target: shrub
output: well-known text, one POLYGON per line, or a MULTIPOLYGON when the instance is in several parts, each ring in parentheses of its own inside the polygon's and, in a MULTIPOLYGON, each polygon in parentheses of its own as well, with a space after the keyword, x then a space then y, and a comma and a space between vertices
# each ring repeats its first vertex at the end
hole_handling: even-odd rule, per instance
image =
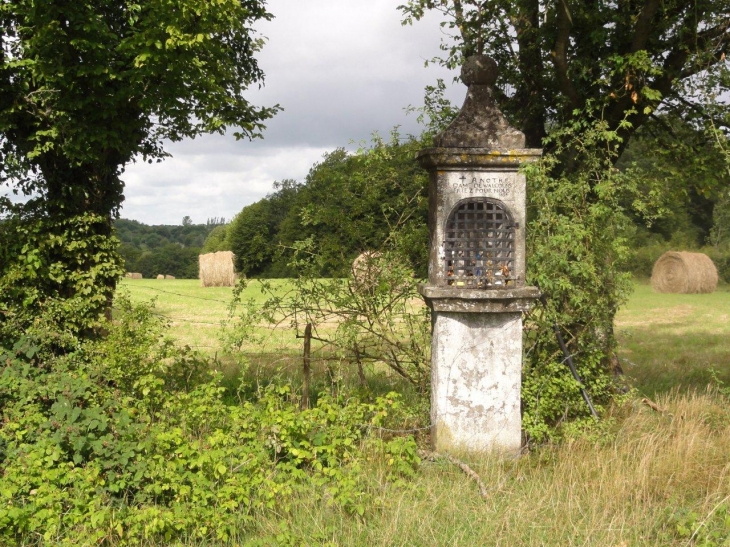
POLYGON ((363 515, 368 504, 370 479, 364 469, 367 459, 380 454, 396 461, 392 466, 394 476, 412 470, 418 461, 412 439, 384 441, 368 433, 385 424, 400 404, 394 394, 371 402, 320 396, 314 409, 300 410, 290 387, 273 385, 238 404, 226 404, 218 378, 209 372, 209 364, 188 350, 177 348, 163 338, 161 323, 148 307, 133 305, 123 297, 117 301, 116 319, 103 339, 79 341, 62 357, 48 343, 57 335, 48 322, 45 331, 17 336, 12 345, 0 345, 0 454, 0 544, 109 545, 171 544, 184 539, 221 542, 244 534, 257 513, 275 508, 283 520, 292 497, 302 492, 337 506, 347 513, 363 515))
POLYGON ((719 249, 712 247, 704 249, 704 250, 713 261, 717 269, 720 279, 726 283, 730 283, 730 247, 719 249))
POLYGON ((55 221, 44 218, 27 218, 11 217, 0 225, 0 240, 4 241, 0 249, 0 342, 7 343, 19 332, 38 327, 42 330, 44 324, 60 325, 53 330, 57 334, 61 331, 71 336, 98 331, 98 321, 110 304, 116 282, 124 273, 117 253, 118 241, 102 234, 106 221, 94 214, 86 214, 55 221))
POLYGON ((527 282, 538 286, 544 295, 542 301, 525 319, 525 356, 522 388, 523 426, 530 440, 539 441, 560 435, 557 425, 575 420, 592 420, 588 407, 582 399, 580 388, 585 387, 599 411, 608 405, 616 392, 612 376, 617 363, 613 321, 619 306, 626 301, 632 287, 630 274, 625 273, 629 249, 624 236, 631 222, 623 205, 641 199, 641 190, 631 177, 613 168, 612 162, 619 137, 600 119, 588 126, 568 127, 555 135, 556 142, 569 141, 569 145, 535 165, 528 166, 528 263, 527 282), (554 331, 558 327, 582 380, 582 385, 572 377, 554 331), (555 176, 556 163, 567 160, 560 155, 565 154, 583 167, 574 174, 555 176))

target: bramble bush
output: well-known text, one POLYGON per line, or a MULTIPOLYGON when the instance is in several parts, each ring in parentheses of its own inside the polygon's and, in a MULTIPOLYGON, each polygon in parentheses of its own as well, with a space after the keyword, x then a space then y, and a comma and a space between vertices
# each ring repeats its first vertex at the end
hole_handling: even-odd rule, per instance
POLYGON ((320 500, 355 516, 376 510, 370 502, 375 480, 367 471, 374 461, 383 461, 392 479, 413 473, 418 463, 414 441, 408 438, 382 439, 373 433, 399 415, 398 395, 391 394, 370 402, 320 395, 316 407, 300 411, 296 397, 288 385, 270 385, 249 399, 230 404, 209 362, 165 340, 161 322, 146 305, 132 305, 127 298, 117 298, 114 319, 103 338, 80 340, 66 344, 66 352, 59 355, 51 322, 42 322, 45 328, 18 335, 12 345, 0 345, 0 474, 0 543, 32 545, 128 545, 171 544, 181 541, 230 541, 245 537, 258 513, 268 512, 285 522, 289 504, 297 494, 320 500))

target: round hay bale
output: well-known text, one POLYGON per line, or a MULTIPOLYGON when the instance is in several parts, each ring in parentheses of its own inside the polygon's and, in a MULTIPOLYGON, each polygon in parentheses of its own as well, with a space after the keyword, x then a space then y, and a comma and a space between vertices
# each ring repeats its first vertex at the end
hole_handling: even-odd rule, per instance
POLYGON ((711 293, 715 291, 718 283, 718 275, 716 267, 710 258, 702 253, 680 252, 668 251, 657 260, 653 268, 651 282, 653 289, 660 293, 682 293, 686 294, 701 293, 711 293))
POLYGON ((237 277, 234 267, 234 254, 230 251, 219 251, 219 252, 203 254, 199 255, 199 278, 203 287, 234 287, 237 277))
POLYGON ((127 276, 128 277, 132 279, 143 279, 143 275, 141 273, 135 272, 131 272, 133 273, 128 273, 127 276))
POLYGON ((382 272, 382 253, 374 251, 365 251, 353 260, 351 269, 353 278, 352 283, 353 288, 359 292, 366 292, 372 290, 377 284, 382 272))
POLYGON ((156 277, 156 279, 160 280, 164 279, 164 275, 162 274, 158 274, 156 277))
POLYGON ((174 280, 175 278, 175 277, 171 275, 167 275, 167 273, 164 277, 164 279, 169 280, 174 280))

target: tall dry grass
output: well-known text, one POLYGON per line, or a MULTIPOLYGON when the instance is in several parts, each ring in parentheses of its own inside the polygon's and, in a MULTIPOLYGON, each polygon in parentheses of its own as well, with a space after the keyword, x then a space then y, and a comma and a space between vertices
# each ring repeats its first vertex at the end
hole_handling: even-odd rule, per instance
MULTIPOLYGON (((730 402, 715 391, 667 396, 656 402, 666 411, 659 414, 635 399, 616 409, 601 433, 581 436, 558 445, 541 447, 511 462, 488 456, 465 458, 491 490, 487 501, 480 497, 475 483, 449 462, 423 463, 418 478, 397 489, 384 480, 387 461, 374 466, 372 490, 380 509, 364 521, 347 517, 325 506, 312 506, 303 501, 292 514, 292 531, 298 536, 333 545, 416 545, 563 546, 582 545, 594 547, 681 546, 704 544, 699 541, 730 518, 730 402)), ((261 522, 263 534, 273 530, 273 523, 261 522)))

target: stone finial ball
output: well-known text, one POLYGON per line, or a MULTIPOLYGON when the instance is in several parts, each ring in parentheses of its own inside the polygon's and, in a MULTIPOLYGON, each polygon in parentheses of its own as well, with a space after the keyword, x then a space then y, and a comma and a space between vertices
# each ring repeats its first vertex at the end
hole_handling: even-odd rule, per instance
POLYGON ((461 76, 462 80, 465 85, 494 85, 497 79, 498 73, 498 67, 496 62, 490 57, 486 55, 474 55, 467 58, 462 67, 461 72, 461 76))

